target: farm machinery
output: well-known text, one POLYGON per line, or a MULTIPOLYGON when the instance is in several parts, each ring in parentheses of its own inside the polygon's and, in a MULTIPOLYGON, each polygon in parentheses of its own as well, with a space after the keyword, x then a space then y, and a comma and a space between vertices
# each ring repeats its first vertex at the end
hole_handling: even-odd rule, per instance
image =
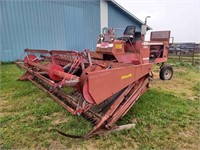
MULTIPOLYGON (((58 130, 57 131, 63 135, 75 138, 86 138, 109 131, 116 130, 125 127, 118 126, 115 124, 120 118, 126 114, 143 93, 145 93, 149 87, 152 69, 153 64, 161 64, 160 77, 163 80, 171 80, 174 71, 170 65, 164 65, 168 57, 168 48, 170 35, 170 31, 162 31, 152 32, 150 41, 145 42, 142 34, 135 31, 135 26, 127 26, 122 37, 118 38, 115 37, 115 33, 113 28, 109 28, 105 29, 103 34, 98 37, 98 41, 96 45, 96 51, 92 52, 88 50, 84 50, 83 52, 64 50, 47 50, 25 49, 26 56, 23 61, 17 60, 16 65, 26 71, 25 74, 18 79, 21 80, 28 80, 45 92, 66 109, 74 115, 81 115, 93 123, 94 127, 87 135, 79 136, 66 134, 58 130)), ((125 126, 126 128, 131 126, 125 126)))

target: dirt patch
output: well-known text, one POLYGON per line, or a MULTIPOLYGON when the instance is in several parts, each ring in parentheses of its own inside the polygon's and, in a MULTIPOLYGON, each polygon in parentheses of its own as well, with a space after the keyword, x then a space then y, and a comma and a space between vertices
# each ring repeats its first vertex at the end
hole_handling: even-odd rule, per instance
POLYGON ((43 118, 44 120, 48 120, 53 119, 49 116, 44 116, 43 118))
POLYGON ((13 106, 9 104, 11 103, 7 102, 9 101, 1 100, 0 105, 0 111, 8 110, 12 108, 13 106))
POLYGON ((63 115, 63 114, 59 112, 56 112, 52 114, 51 117, 58 117, 63 115))
POLYGON ((47 148, 50 150, 64 150, 68 149, 66 146, 59 141, 51 141, 50 144, 51 145, 47 148))
POLYGON ((24 120, 28 120, 31 121, 29 120, 33 121, 36 120, 36 117, 32 115, 29 115, 25 117, 24 120))
POLYGON ((183 142, 181 143, 183 144, 179 145, 179 149, 186 149, 184 150, 188 149, 192 149, 196 150, 194 149, 199 149, 198 144, 197 144, 199 140, 199 133, 197 132, 193 129, 184 129, 178 133, 178 139, 176 139, 183 142), (194 138, 195 137, 197 138, 194 138))
POLYGON ((53 125, 57 125, 63 123, 68 122, 68 120, 65 115, 64 113, 60 112, 56 112, 54 113, 50 116, 45 116, 46 119, 52 119, 54 120, 50 123, 53 125))
POLYGON ((64 118, 60 118, 58 119, 57 119, 51 122, 52 125, 57 125, 63 123, 68 122, 68 119, 64 118))
POLYGON ((7 116, 17 115, 21 113, 19 112, 0 112, 0 117, 7 116))

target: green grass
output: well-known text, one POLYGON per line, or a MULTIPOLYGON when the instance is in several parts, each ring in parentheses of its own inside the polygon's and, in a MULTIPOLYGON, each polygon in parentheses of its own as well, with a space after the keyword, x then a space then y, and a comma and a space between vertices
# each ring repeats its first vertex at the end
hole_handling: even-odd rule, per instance
POLYGON ((107 135, 95 137, 87 140, 70 139, 62 136, 55 132, 49 132, 48 128, 52 126, 68 133, 77 134, 81 135, 89 131, 93 127, 84 118, 73 116, 48 96, 28 81, 16 81, 23 73, 13 64, 1 64, 1 85, 0 122, 1 126, 0 131, 1 136, 0 141, 0 149, 16 149, 25 148, 44 149, 48 148, 53 149, 134 149, 198 149, 199 135, 199 89, 200 85, 199 72, 198 68, 187 64, 174 63, 174 78, 169 81, 162 81, 158 79, 158 67, 154 68, 154 79, 151 83, 150 90, 144 94, 125 116, 118 121, 117 124, 124 124, 134 122, 136 123, 136 127, 129 130, 117 132, 107 135))

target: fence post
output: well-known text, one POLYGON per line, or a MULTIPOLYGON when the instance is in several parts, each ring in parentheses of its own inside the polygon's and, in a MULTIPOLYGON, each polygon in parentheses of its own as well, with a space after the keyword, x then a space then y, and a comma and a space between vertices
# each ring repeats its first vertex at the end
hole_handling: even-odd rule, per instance
POLYGON ((181 60, 180 61, 181 57, 180 59, 181 56, 181 50, 179 50, 179 63, 181 60))
POLYGON ((192 65, 194 65, 194 58, 195 54, 194 56, 195 52, 195 49, 193 49, 193 53, 192 60, 192 65))

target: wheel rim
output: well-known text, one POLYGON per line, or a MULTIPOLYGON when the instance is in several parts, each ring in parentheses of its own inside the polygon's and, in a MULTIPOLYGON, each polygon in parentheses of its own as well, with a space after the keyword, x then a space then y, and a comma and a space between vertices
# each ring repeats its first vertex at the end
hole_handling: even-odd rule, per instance
POLYGON ((166 80, 170 79, 172 75, 172 73, 170 69, 167 69, 164 74, 166 80))

